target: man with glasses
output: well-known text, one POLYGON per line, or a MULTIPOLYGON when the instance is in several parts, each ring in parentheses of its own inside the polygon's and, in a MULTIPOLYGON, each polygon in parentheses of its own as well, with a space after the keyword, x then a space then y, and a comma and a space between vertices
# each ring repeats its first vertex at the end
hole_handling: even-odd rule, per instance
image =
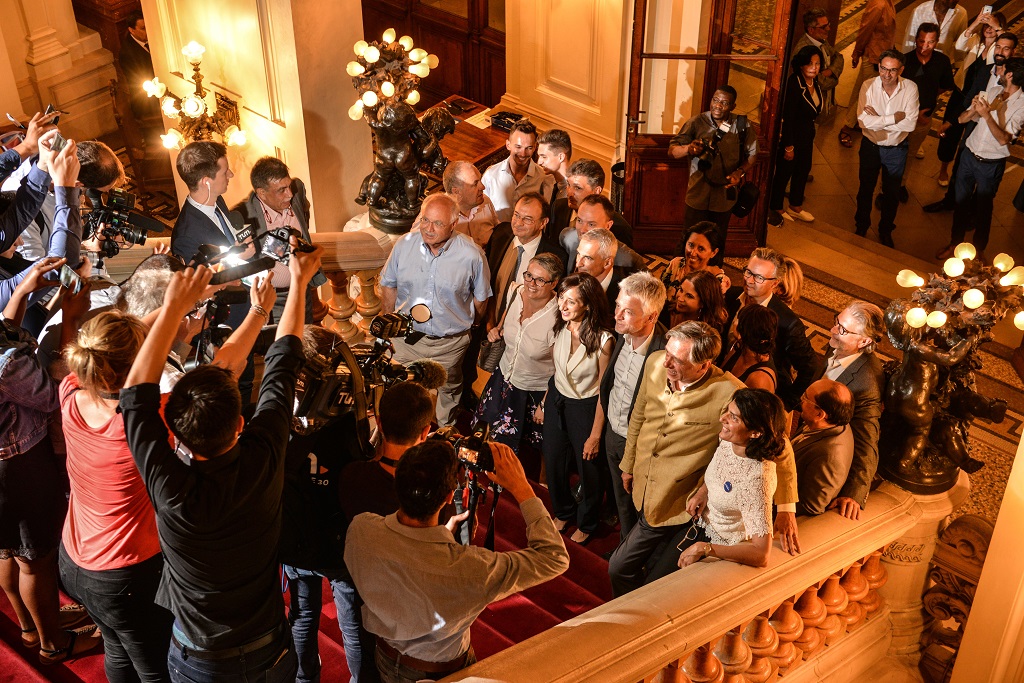
POLYGON ((803 515, 819 515, 835 506, 834 501, 845 483, 853 460, 854 438, 849 425, 854 409, 853 395, 845 385, 830 379, 816 380, 803 394, 800 407, 801 427, 792 440, 796 464, 799 495, 798 512, 803 515))
MULTIPOLYGON (((757 152, 756 133, 749 124, 746 116, 732 115, 738 93, 731 85, 722 85, 713 94, 709 110, 686 121, 678 133, 671 139, 668 152, 671 157, 678 159, 689 157, 691 163, 682 233, 677 253, 683 254, 686 239, 692 226, 700 221, 711 221, 719 227, 719 244, 726 244, 728 226, 737 198, 738 189, 754 164, 757 152)), ((722 249, 712 261, 711 265, 721 265, 726 250, 722 249)))
POLYGON ((918 87, 912 80, 900 78, 904 66, 903 55, 893 50, 887 50, 879 57, 879 76, 864 83, 859 93, 857 109, 863 135, 859 153, 859 186, 855 219, 856 235, 865 236, 870 226, 873 197, 880 173, 882 178, 881 218, 878 225, 879 241, 890 248, 895 248, 892 238, 899 201, 900 189, 908 155, 908 137, 915 129, 920 111, 918 87))
POLYGON ((864 301, 854 300, 836 316, 829 343, 830 350, 822 377, 844 384, 852 393, 855 406, 850 426, 854 439, 853 461, 848 476, 831 508, 846 517, 856 520, 865 505, 878 463, 879 422, 882 411, 882 394, 885 384, 882 363, 874 353, 885 332, 883 313, 878 306, 864 301))
POLYGON ((723 354, 737 339, 737 314, 740 308, 750 303, 755 303, 773 310, 779 317, 773 358, 778 372, 778 386, 775 393, 783 400, 787 410, 798 409, 800 395, 820 373, 818 360, 807 338, 805 325, 778 294, 778 288, 790 273, 786 257, 770 248, 762 247, 753 251, 742 276, 743 285, 730 288, 726 295, 726 306, 729 316, 727 327, 727 348, 723 349, 723 354))
POLYGON ((562 230, 559 236, 559 242, 568 254, 570 267, 575 263, 577 249, 582 235, 594 229, 607 229, 615 235, 618 245, 614 265, 633 270, 646 268, 646 260, 618 237, 615 227, 617 213, 610 200, 599 194, 592 194, 582 199, 579 203, 573 224, 562 230))
POLYGON ((422 303, 430 309, 432 316, 426 323, 414 323, 414 329, 427 335, 412 346, 401 339, 394 339, 395 360, 403 365, 424 357, 443 364, 448 374, 447 383, 439 389, 436 415, 440 426, 454 423, 462 385, 462 360, 469 345, 471 328, 483 316, 491 293, 490 272, 481 249, 468 237, 455 231, 458 213, 457 203, 448 194, 434 194, 425 198, 415 223, 420 231, 407 233, 395 243, 381 274, 382 313, 400 312, 408 314, 414 305, 422 303))
POLYGON ((817 78, 825 105, 821 114, 827 116, 835 105, 835 90, 845 65, 844 57, 828 40, 831 24, 827 13, 825 9, 819 7, 808 10, 803 16, 803 22, 805 29, 805 33, 793 47, 793 54, 797 53, 802 48, 809 45, 816 47, 821 51, 824 58, 822 66, 817 78))

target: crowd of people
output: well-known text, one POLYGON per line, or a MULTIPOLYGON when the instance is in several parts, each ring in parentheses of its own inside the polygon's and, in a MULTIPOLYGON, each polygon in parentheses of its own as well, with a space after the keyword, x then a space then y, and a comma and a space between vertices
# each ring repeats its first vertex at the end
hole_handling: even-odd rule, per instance
MULTIPOLYGON (((0 155, 0 171, 17 190, 0 216, 0 412, 8 425, 0 442, 0 582, 21 625, 23 642, 49 664, 101 649, 110 681, 320 680, 318 637, 324 579, 329 583, 353 681, 438 679, 475 662, 469 628, 487 604, 566 572, 571 542, 581 547, 617 528, 616 547, 607 554, 610 586, 617 597, 707 557, 764 567, 777 535, 784 552, 800 553, 798 517, 834 512, 855 521, 865 509, 877 466, 883 371, 875 351, 885 332, 882 310, 866 301, 851 301, 836 315, 824 360, 813 351, 795 306, 804 284, 799 264, 772 248, 758 247, 732 280, 723 268, 725 237, 737 192, 756 156, 756 135, 744 117, 735 115, 736 91, 723 84, 703 112, 684 123, 665 153, 692 164, 678 252, 657 277, 633 247, 633 229, 603 194, 606 173, 596 159, 574 159, 570 135, 519 120, 508 135, 508 159, 482 171, 464 160, 450 159, 439 191, 425 197, 411 230, 396 240, 379 279, 383 314, 407 314, 423 303, 432 314, 411 324, 418 337, 392 339, 394 363, 434 360, 446 373, 435 390, 407 380, 389 387, 375 408, 376 440, 371 443, 351 410, 316 420, 295 412, 302 395, 342 362, 348 347, 322 321, 320 249, 310 246, 310 197, 280 159, 262 158, 250 170, 251 193, 233 209, 223 199, 234 176, 223 144, 191 142, 176 157, 177 172, 189 191, 167 248, 158 248, 122 283, 109 283, 101 260, 103 235, 87 234, 80 215, 81 188, 107 192, 125 178, 116 156, 101 143, 68 141, 59 150, 50 117, 34 116, 20 145, 0 155), (466 477, 454 446, 430 433, 456 424, 487 426, 494 470, 483 475, 516 499, 526 523, 526 548, 501 553, 467 543, 474 528, 461 495, 466 477), (245 261, 259 253, 269 229, 290 233, 290 257, 241 285, 212 285, 210 261, 225 249, 245 261), (227 330, 192 367, 195 339, 208 338, 213 318, 227 330), (539 498, 532 482, 546 485, 550 506, 539 498), (60 607, 59 588, 76 603, 60 607), (473 381, 490 372, 478 395, 473 381), (68 271, 84 284, 66 287, 68 271)), ((883 241, 891 238, 905 160, 945 88, 962 92, 966 103, 941 134, 963 136, 950 177, 959 217, 969 190, 977 238, 987 194, 1002 173, 986 154, 1006 145, 1024 117, 1016 80, 1024 81, 1024 61, 1012 58, 1017 38, 1000 32, 1001 17, 984 14, 970 25, 924 18, 907 39, 910 53, 881 49, 891 0, 871 0, 852 64, 858 66, 861 179, 858 219, 869 215, 876 181, 882 175, 883 241), (946 48, 973 55, 965 78, 954 80, 946 48)), ((828 15, 811 9, 787 84, 771 209, 798 220, 814 220, 803 208, 816 117, 833 109, 844 59, 826 42, 828 15)))

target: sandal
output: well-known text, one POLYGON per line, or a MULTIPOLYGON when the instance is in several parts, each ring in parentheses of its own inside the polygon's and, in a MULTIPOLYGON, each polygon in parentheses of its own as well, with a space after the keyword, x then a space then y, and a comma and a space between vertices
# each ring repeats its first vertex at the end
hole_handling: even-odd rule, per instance
POLYGON ((585 546, 589 543, 593 536, 592 534, 585 533, 577 529, 569 539, 581 546, 585 546))
POLYGON ((566 520, 561 520, 555 519, 554 522, 557 533, 563 534, 566 532, 569 526, 569 522, 566 520))
POLYGON ((847 148, 852 148, 853 144, 853 135, 854 131, 844 125, 841 129, 838 135, 839 141, 841 145, 847 148))
MULTIPOLYGON (((62 629, 72 629, 81 625, 85 622, 89 620, 89 616, 84 606, 77 604, 70 604, 60 607, 58 617, 58 626, 62 629)), ((31 649, 39 648, 40 638, 36 626, 31 627, 21 629, 21 641, 24 646, 31 649)))
POLYGON ((50 665, 73 659, 88 653, 97 648, 102 646, 103 642, 102 637, 93 635, 96 631, 96 626, 91 626, 83 629, 66 631, 69 638, 67 645, 63 648, 52 650, 41 648, 39 652, 39 662, 43 665, 50 665))

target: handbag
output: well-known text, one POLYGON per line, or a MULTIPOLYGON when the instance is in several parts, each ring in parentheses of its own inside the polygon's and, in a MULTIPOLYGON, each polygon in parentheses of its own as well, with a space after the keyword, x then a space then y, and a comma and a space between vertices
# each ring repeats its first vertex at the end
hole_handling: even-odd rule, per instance
MULTIPOLYGON (((498 366, 501 358, 504 353, 506 345, 502 335, 498 340, 493 342, 485 337, 481 342, 477 365, 486 372, 493 373, 498 366)), ((506 308, 498 325, 498 329, 502 328, 510 306, 520 292, 521 286, 516 289, 512 299, 506 308)))

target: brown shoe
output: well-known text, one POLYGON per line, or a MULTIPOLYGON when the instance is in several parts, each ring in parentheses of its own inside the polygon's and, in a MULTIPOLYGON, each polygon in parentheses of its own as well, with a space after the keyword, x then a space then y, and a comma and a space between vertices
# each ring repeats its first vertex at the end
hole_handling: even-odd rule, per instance
POLYGON ((950 243, 935 253, 935 259, 943 261, 953 256, 955 245, 950 243))

